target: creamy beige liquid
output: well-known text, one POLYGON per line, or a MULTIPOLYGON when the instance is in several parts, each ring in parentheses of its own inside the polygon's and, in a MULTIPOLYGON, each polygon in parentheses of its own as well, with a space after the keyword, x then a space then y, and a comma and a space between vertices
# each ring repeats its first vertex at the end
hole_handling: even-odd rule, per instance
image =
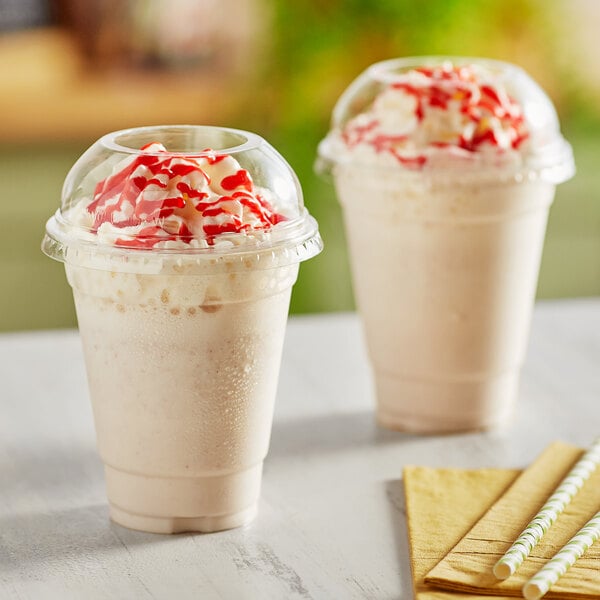
POLYGON ((524 359, 549 206, 554 196, 554 186, 543 182, 477 184, 457 181, 433 185, 426 177, 409 179, 385 174, 374 182, 363 171, 339 168, 336 174, 336 186, 343 208, 351 256, 355 294, 362 318, 376 385, 379 421, 385 426, 422 432, 485 428, 507 420, 513 408, 520 367, 524 359))
POLYGON ((106 467, 107 488, 113 520, 130 527, 161 532, 189 530, 211 531, 236 526, 250 519, 256 510, 263 460, 267 452, 291 287, 296 278, 298 266, 257 271, 206 275, 137 275, 66 266, 73 289, 84 350, 100 454, 106 467))

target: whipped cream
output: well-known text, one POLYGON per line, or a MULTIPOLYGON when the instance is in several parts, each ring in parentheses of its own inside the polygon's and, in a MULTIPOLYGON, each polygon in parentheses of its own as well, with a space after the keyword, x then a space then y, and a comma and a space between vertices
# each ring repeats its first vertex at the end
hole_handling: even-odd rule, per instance
POLYGON ((141 154, 123 160, 114 167, 110 175, 96 185, 92 198, 77 205, 74 210, 73 222, 86 228, 99 242, 116 246, 140 249, 161 248, 205 248, 221 243, 235 245, 236 234, 259 235, 288 218, 275 210, 271 192, 255 186, 251 176, 232 156, 207 149, 201 156, 186 157, 168 152, 162 144, 154 142, 141 148, 141 154))
POLYGON ((360 113, 345 124, 339 135, 338 144, 342 153, 351 155, 353 160, 399 164, 407 168, 419 169, 428 164, 460 160, 502 164, 519 162, 521 155, 527 152, 529 135, 522 108, 509 94, 503 85, 495 79, 492 72, 478 65, 455 66, 448 62, 436 66, 415 68, 404 73, 390 75, 383 83, 383 88, 364 112, 360 113))

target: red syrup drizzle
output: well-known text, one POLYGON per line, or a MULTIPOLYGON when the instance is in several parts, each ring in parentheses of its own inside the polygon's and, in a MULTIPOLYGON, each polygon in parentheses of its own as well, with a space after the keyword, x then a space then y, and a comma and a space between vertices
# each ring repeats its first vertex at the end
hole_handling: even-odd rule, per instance
MULTIPOLYGON (((116 239, 115 246, 142 249, 149 249, 159 242, 180 240, 189 243, 194 236, 182 212, 190 201, 194 210, 201 214, 203 232, 209 245, 214 245, 216 235, 224 233, 239 233, 252 229, 267 229, 287 218, 277 212, 261 195, 255 192, 252 180, 247 170, 239 169, 234 173, 224 176, 220 182, 221 188, 227 191, 229 195, 214 195, 211 199, 208 192, 193 188, 189 182, 189 176, 196 173, 207 186, 212 181, 195 158, 182 158, 171 155, 154 142, 141 147, 141 151, 146 153, 138 156, 124 168, 101 181, 96 186, 93 200, 87 208, 94 218, 92 229, 95 233, 101 225, 107 222, 117 228, 135 226, 140 228, 130 240, 126 237, 116 239), (257 221, 252 223, 245 222, 242 216, 244 209, 257 221), (161 192, 168 189, 173 190, 174 194, 166 197, 161 192), (180 179, 174 186, 172 180, 176 178, 180 179)), ((218 154, 207 148, 201 157, 210 167, 230 158, 225 154, 218 154)))
MULTIPOLYGON (((444 65, 433 67, 421 67, 413 70, 428 78, 427 85, 417 85, 403 81, 392 83, 389 88, 399 90, 415 98, 416 102, 414 113, 418 122, 422 122, 428 109, 450 110, 450 102, 458 102, 458 110, 474 125, 472 135, 459 135, 455 141, 433 140, 430 145, 437 148, 458 147, 469 152, 477 152, 485 143, 502 150, 495 133, 489 122, 490 117, 499 120, 504 131, 511 132, 511 147, 516 150, 528 137, 521 108, 510 96, 497 90, 489 85, 478 85, 476 75, 470 66, 457 66, 444 65)), ((375 118, 365 124, 347 127, 342 134, 343 141, 351 148, 361 144, 369 144, 378 153, 389 153, 405 167, 419 170, 428 161, 425 155, 408 156, 402 153, 402 143, 409 140, 410 135, 387 135, 376 131, 380 123, 375 118)))

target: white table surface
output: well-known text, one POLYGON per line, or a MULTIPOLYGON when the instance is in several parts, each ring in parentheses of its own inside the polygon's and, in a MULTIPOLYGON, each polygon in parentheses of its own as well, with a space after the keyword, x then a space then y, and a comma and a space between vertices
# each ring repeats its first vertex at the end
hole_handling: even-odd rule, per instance
POLYGON ((586 446, 600 433, 600 299, 541 303, 536 306, 528 355, 521 381, 518 415, 506 429, 484 433, 421 437, 378 429, 373 420, 373 396, 359 324, 354 314, 291 317, 286 340, 270 454, 266 461, 259 516, 247 527, 215 534, 164 536, 131 531, 109 522, 101 465, 95 451, 94 432, 78 335, 73 331, 0 334, 0 600, 141 599, 391 599, 412 598, 401 473, 404 464, 457 467, 525 467, 549 442, 558 439, 586 446))

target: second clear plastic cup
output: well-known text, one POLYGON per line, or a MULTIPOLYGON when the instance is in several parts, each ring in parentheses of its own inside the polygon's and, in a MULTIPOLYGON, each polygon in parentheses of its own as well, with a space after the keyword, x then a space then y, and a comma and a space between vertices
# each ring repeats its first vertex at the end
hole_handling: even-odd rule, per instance
POLYGON ((500 62, 466 58, 420 57, 377 63, 360 76, 341 97, 335 109, 332 130, 319 147, 318 169, 332 176, 345 220, 356 300, 363 324, 375 382, 378 420, 384 427, 427 433, 488 428, 506 422, 514 410, 520 368, 524 360, 549 207, 553 201, 555 185, 571 176, 574 168, 570 147, 561 137, 554 108, 542 90, 519 68, 500 62))

